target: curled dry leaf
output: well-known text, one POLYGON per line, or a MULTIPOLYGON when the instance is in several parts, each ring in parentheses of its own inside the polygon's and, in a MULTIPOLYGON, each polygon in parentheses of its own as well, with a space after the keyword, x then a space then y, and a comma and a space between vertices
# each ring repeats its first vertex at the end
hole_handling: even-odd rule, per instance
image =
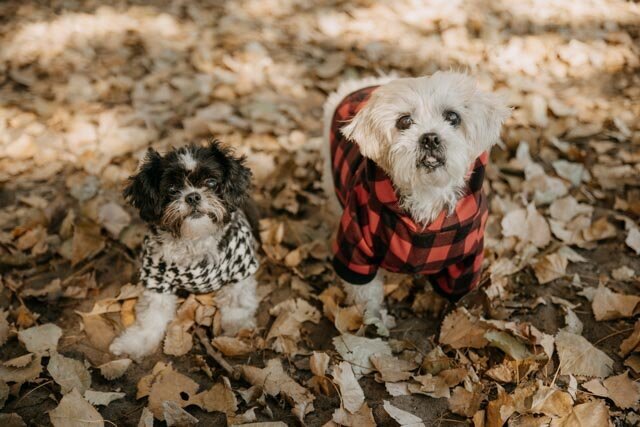
POLYGON ((560 363, 560 373, 564 375, 569 375, 569 374, 603 378, 608 376, 612 372, 613 360, 603 352, 595 347, 588 341, 584 337, 560 330, 556 336, 556 347, 558 352, 560 363))
POLYGON ((86 390, 84 394, 85 399, 95 406, 106 406, 115 400, 121 399, 125 397, 127 393, 121 392, 103 392, 91 390, 86 390))
POLYGON ((102 376, 108 380, 113 380, 121 377, 125 373, 132 363, 132 359, 125 358, 108 362, 99 366, 98 367, 102 376))
POLYGON ((411 371, 415 370, 418 366, 415 362, 398 359, 397 357, 385 355, 373 355, 370 359, 375 368, 378 372, 376 375, 376 381, 381 382, 397 382, 406 380, 412 377, 411 371))
POLYGON ((268 395, 275 396, 282 394, 289 402, 294 407, 293 412, 300 420, 304 419, 305 415, 313 411, 313 402, 315 398, 309 391, 297 383, 283 371, 281 362, 277 359, 272 359, 267 362, 266 367, 262 369, 246 365, 241 367, 242 374, 251 384, 261 386, 268 395))
POLYGON ((488 329, 484 323, 474 316, 473 316, 464 308, 459 308, 446 316, 442 323, 439 340, 440 344, 449 346, 454 349, 465 348, 482 348, 486 346, 488 342, 484 335, 488 329))
POLYGON ((624 357, 630 353, 636 351, 640 351, 640 320, 637 320, 634 326, 634 329, 630 336, 623 341, 620 346, 620 355, 624 357))
POLYGON ((48 372, 54 380, 61 388, 61 392, 63 395, 68 393, 72 390, 78 390, 82 395, 91 385, 91 375, 83 363, 77 360, 65 357, 54 351, 49 360, 47 367, 48 372))
POLYGON ((610 377, 601 382, 607 391, 607 395, 619 408, 624 409, 632 408, 637 410, 640 399, 640 384, 630 379, 626 371, 619 375, 610 377))
POLYGON ((479 409, 484 397, 481 393, 474 391, 469 391, 462 387, 456 387, 452 392, 448 402, 449 408, 453 413, 467 417, 472 417, 479 409))
POLYGON ((445 379, 439 376, 434 376, 430 374, 412 377, 420 384, 409 384, 408 388, 411 393, 420 393, 435 398, 450 398, 450 390, 445 379))
POLYGON ((352 365, 353 371, 357 378, 370 373, 375 369, 374 368, 369 358, 373 355, 391 355, 391 349, 388 343, 378 338, 374 339, 347 334, 344 334, 333 338, 333 345, 344 360, 349 362, 352 365))
POLYGON ((198 419, 187 412, 175 401, 170 400, 162 402, 162 417, 168 426, 185 427, 198 425, 198 419))
POLYGON ((54 427, 75 427, 100 426, 104 426, 104 420, 97 410, 86 400, 82 396, 78 391, 74 389, 63 397, 57 407, 49 412, 50 421, 54 427))
POLYGON ((633 295, 628 295, 616 293, 601 284, 598 287, 592 302, 592 307, 595 318, 599 321, 630 317, 635 314, 638 303, 640 303, 640 297, 633 295))
POLYGON ((553 417, 562 417, 571 413, 573 405, 573 400, 569 393, 550 387, 540 385, 538 389, 531 399, 531 404, 530 411, 533 413, 547 415, 553 417))
POLYGON ((7 320, 7 319, 9 312, 4 310, 0 310, 0 347, 1 347, 5 344, 8 339, 10 330, 9 328, 9 324, 7 320))
POLYGON ((276 352, 294 355, 298 352, 297 344, 300 340, 300 335, 302 324, 307 321, 318 323, 321 317, 320 313, 305 300, 298 298, 284 301, 271 309, 269 314, 277 316, 267 336, 267 340, 275 339, 273 344, 273 348, 276 352))
POLYGON ((545 256, 533 266, 534 272, 540 284, 546 284, 558 278, 564 277, 566 274, 566 269, 568 265, 568 259, 560 253, 554 253, 545 256))
POLYGON ((402 426, 420 427, 424 427, 425 425, 420 418, 406 411, 400 409, 394 406, 388 401, 384 399, 383 403, 383 407, 388 414, 398 423, 402 426))
POLYGON ((503 218, 501 224, 504 237, 514 236, 524 242, 530 242, 539 248, 543 248, 549 244, 551 240, 551 234, 549 226, 543 216, 538 212, 532 203, 525 209, 520 209, 509 212, 503 218))
POLYGON ((62 334, 62 330, 57 325, 50 323, 38 326, 37 326, 18 332, 18 339, 24 344, 28 351, 35 353, 43 353, 48 351, 57 349, 58 342, 62 334))
POLYGON ((596 400, 575 406, 570 414, 561 418, 553 419, 551 422, 551 427, 602 427, 611 426, 608 408, 604 402, 600 400, 596 400))
POLYGON ((0 380, 7 382, 23 383, 32 381, 38 378, 40 373, 42 372, 41 357, 40 355, 32 356, 34 355, 29 354, 6 362, 0 365, 0 380), (13 363, 17 360, 21 361, 18 363, 13 363))
POLYGON ((220 337, 215 337, 212 341, 212 345, 222 353, 226 356, 232 356, 230 357, 246 355, 256 350, 254 346, 246 341, 236 337, 218 336, 220 337))
POLYGON ((215 384, 209 390, 199 393, 191 398, 188 404, 193 404, 209 412, 217 411, 225 413, 228 416, 233 416, 238 408, 238 404, 228 379, 223 376, 223 381, 215 384))
POLYGON ((354 375, 352 368, 349 362, 344 361, 333 367, 333 379, 341 391, 342 406, 352 414, 358 412, 364 402, 365 398, 363 391, 354 375))
POLYGON ((633 249, 636 255, 640 255, 640 229, 637 227, 632 227, 629 231, 627 236, 625 240, 626 245, 630 248, 633 249))
POLYGON ((333 422, 341 426, 352 427, 373 427, 377 426, 371 409, 366 402, 365 402, 355 414, 351 414, 342 407, 337 409, 333 414, 332 418, 333 422))
POLYGON ((495 331, 487 331, 484 335, 489 344, 502 350, 513 359, 520 361, 532 357, 533 355, 520 340, 503 331, 495 331))
POLYGON ((174 370, 172 366, 163 364, 160 362, 154 366, 152 373, 142 378, 138 384, 138 388, 137 399, 149 395, 148 406, 155 418, 162 421, 164 418, 164 411, 163 402, 170 401, 174 402, 179 405, 186 406, 191 397, 195 396, 199 387, 198 384, 188 377, 174 370))
POLYGON ((502 427, 515 411, 515 403, 513 398, 508 394, 505 391, 500 385, 497 385, 498 394, 496 399, 489 402, 486 409, 486 423, 487 427, 502 427))

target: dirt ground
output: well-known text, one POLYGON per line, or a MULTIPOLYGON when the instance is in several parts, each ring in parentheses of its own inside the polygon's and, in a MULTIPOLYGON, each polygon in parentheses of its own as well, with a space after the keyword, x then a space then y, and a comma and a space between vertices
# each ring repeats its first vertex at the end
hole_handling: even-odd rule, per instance
MULTIPOLYGON (((280 421, 287 425, 568 426, 633 425, 640 423, 640 329, 636 307, 640 301, 640 73, 640 6, 620 0, 561 1, 557 0, 338 1, 254 0, 224 1, 123 1, 107 6, 98 1, 5 1, 0 3, 0 364, 0 420, 9 425, 136 425, 149 407, 157 425, 171 425, 161 404, 169 395, 203 427, 280 421), (356 307, 347 306, 329 262, 331 233, 319 184, 322 105, 327 95, 346 79, 389 73, 415 77, 453 68, 476 75, 482 88, 500 93, 514 109, 492 154, 485 187, 490 199, 482 286, 455 306, 443 302, 422 279, 388 277, 386 283, 388 314, 396 320, 383 344, 393 355, 384 367, 364 359, 371 369, 349 389, 339 371, 357 369, 359 362, 335 346, 334 341, 353 335, 376 340, 356 307), (146 227, 121 196, 121 187, 149 146, 161 151, 191 142, 200 143, 215 136, 246 156, 254 174, 254 197, 260 209, 262 237, 258 328, 235 339, 230 347, 247 349, 239 356, 218 340, 212 343, 242 375, 232 379, 208 354, 193 331, 202 327, 211 339, 219 333, 218 315, 211 298, 186 300, 184 317, 173 326, 182 333, 154 355, 131 364, 123 375, 109 381, 99 367, 118 359, 107 351, 109 342, 132 320, 137 293, 121 294, 124 285, 137 283, 138 255, 146 227), (53 323, 62 331, 55 345, 35 350, 23 331, 53 323), (281 361, 285 375, 275 384, 255 380, 250 367, 265 368, 272 358, 281 361), (106 405, 89 404, 86 391, 125 393, 106 405), (201 401, 182 388, 186 377, 198 383, 201 401), (59 354, 70 371, 56 375, 52 362, 59 354), (365 398, 354 410, 348 402, 360 388, 365 398), (313 366, 325 353, 330 361, 320 375, 313 366), (283 388, 287 376, 309 393, 283 388), (142 381, 151 383, 149 395, 140 397, 142 381), (73 405, 71 388, 82 391, 73 405), (394 407, 420 419, 399 416, 394 407), (563 346, 569 335, 575 348, 563 346)), ((194 425, 185 418, 172 425, 194 425)))

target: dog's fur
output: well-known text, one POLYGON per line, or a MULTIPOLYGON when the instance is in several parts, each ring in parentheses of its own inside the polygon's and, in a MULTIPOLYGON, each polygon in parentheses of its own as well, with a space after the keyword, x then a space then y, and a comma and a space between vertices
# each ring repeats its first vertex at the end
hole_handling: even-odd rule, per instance
MULTIPOLYGON (((192 145, 173 150, 163 156, 154 150, 149 149, 136 175, 131 177, 124 191, 124 196, 140 213, 141 218, 156 230, 161 239, 163 259, 179 264, 199 259, 216 260, 222 229, 233 211, 242 210, 252 224, 253 228, 257 230, 257 221, 249 194, 251 172, 244 164, 244 159, 236 156, 216 140, 204 147, 192 145), (192 204, 187 201, 187 195, 192 197, 192 204)), ((136 322, 111 344, 110 351, 117 355, 126 354, 137 359, 153 352, 162 340, 168 323, 174 318, 178 297, 172 293, 161 293, 146 289, 136 305, 136 322)), ((251 276, 244 280, 225 286, 217 292, 215 297, 221 314, 221 324, 224 334, 234 334, 244 328, 252 328, 255 324, 254 318, 258 303, 255 278, 251 276)))
MULTIPOLYGON (((379 86, 353 120, 341 129, 346 137, 357 144, 362 155, 372 160, 388 174, 400 197, 401 205, 417 224, 429 224, 444 210, 451 212, 464 192, 470 166, 481 153, 489 150, 499 139, 501 125, 511 112, 500 97, 479 90, 474 79, 465 74, 452 72, 439 72, 427 77, 397 79, 393 77, 369 78, 344 82, 328 99, 324 108, 324 154, 323 185, 332 214, 339 218, 342 210, 335 194, 332 174, 329 136, 335 110, 347 95, 365 87, 379 86), (433 150, 425 148, 419 141, 429 132, 439 136, 440 146, 433 150), (410 114, 412 125, 401 131, 396 125, 398 118, 410 114), (454 112, 462 119, 456 127, 446 118, 446 112, 454 112)), ((371 320, 378 318, 382 299, 382 281, 379 275, 368 285, 352 285, 345 283, 347 293, 354 302, 366 308, 365 314, 371 320)))

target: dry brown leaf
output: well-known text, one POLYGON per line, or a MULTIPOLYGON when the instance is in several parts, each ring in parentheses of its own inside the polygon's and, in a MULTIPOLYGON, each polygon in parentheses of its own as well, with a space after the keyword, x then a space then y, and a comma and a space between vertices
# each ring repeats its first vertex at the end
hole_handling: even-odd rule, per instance
POLYGON ((209 390, 199 393, 191 398, 188 404, 193 404, 209 412, 217 411, 222 412, 229 416, 233 416, 238 408, 238 404, 228 379, 223 377, 223 382, 217 383, 209 390))
POLYGON ((377 426, 371 409, 366 402, 365 402, 357 413, 353 414, 350 413, 343 408, 336 409, 332 417, 333 422, 341 426, 352 427, 375 427, 377 426))
POLYGON ((587 242, 593 242, 617 236, 617 230, 615 226, 608 221, 606 217, 602 217, 592 223, 590 227, 582 231, 582 238, 587 242))
POLYGON ((232 357, 245 355, 255 351, 255 347, 250 343, 246 341, 236 337, 218 336, 220 337, 215 337, 212 341, 212 345, 216 348, 226 356, 230 356, 232 357))
POLYGON ((363 318, 362 314, 357 306, 350 306, 344 308, 342 307, 338 308, 335 314, 335 319, 334 323, 336 328, 340 333, 344 333, 356 331, 360 329, 363 325, 363 318))
POLYGON ((496 399, 489 402, 486 409, 486 423, 487 427, 502 427, 515 411, 515 404, 513 398, 505 392, 501 386, 497 385, 498 395, 496 399))
POLYGON ((148 406, 156 419, 163 420, 164 414, 163 402, 170 401, 174 402, 179 405, 186 406, 191 398, 196 395, 199 386, 192 379, 175 371, 171 365, 166 365, 159 362, 154 367, 152 373, 142 378, 138 384, 138 388, 137 399, 149 395, 148 406))
POLYGON ((310 360, 310 369, 313 374, 317 376, 324 377, 328 368, 330 360, 329 355, 324 352, 318 352, 314 351, 311 356, 309 362, 310 360))
POLYGON ((625 242, 629 248, 633 249, 636 255, 640 255, 640 229, 637 227, 632 227, 629 231, 627 236, 625 242))
POLYGON ((320 313, 305 300, 298 298, 284 301, 271 309, 269 314, 277 316, 267 336, 267 340, 275 339, 272 347, 276 352, 292 355, 297 354, 298 350, 297 344, 300 340, 300 334, 303 322, 310 321, 314 323, 318 323, 321 317, 320 313))
POLYGON ((40 373, 42 372, 41 357, 40 355, 35 355, 29 354, 4 362, 0 367, 0 380, 7 382, 12 382, 19 383, 30 382, 38 378, 40 373))
POLYGON ((375 368, 378 372, 376 375, 376 381, 381 382, 397 382, 406 380, 412 377, 411 371, 415 370, 418 366, 415 362, 403 360, 397 358, 393 356, 383 355, 373 355, 370 359, 375 368))
POLYGON ((534 272, 540 284, 546 284, 558 278, 564 277, 566 274, 566 269, 568 265, 568 259, 560 253, 552 253, 554 254, 547 255, 535 264, 533 266, 534 272))
POLYGON ((342 407, 352 414, 358 413, 365 399, 363 391, 358 382, 354 374, 351 366, 348 362, 344 361, 333 367, 333 380, 339 388, 341 397, 342 407))
POLYGON ((87 401, 82 396, 78 391, 74 389, 63 397, 57 407, 49 412, 50 420, 54 427, 76 427, 99 426, 104 426, 104 420, 97 410, 87 401))
POLYGON ((637 306, 640 301, 640 297, 633 295, 628 295, 616 293, 601 284, 597 288, 592 304, 595 319, 599 321, 630 317, 634 315, 637 306))
POLYGON ((84 394, 84 398, 88 401, 95 406, 106 406, 115 400, 121 399, 125 397, 127 393, 121 392, 103 392, 90 390, 86 390, 84 394))
POLYGON ((194 426, 198 423, 198 419, 193 416, 183 409, 181 405, 174 401, 169 400, 162 402, 162 419, 166 421, 167 426, 172 427, 170 426, 183 427, 194 426))
POLYGON ((100 231, 100 226, 89 220, 85 219, 80 219, 76 222, 72 245, 72 257, 71 259, 72 265, 76 265, 86 259, 91 258, 101 252, 105 247, 105 240, 100 231))
POLYGON ((91 385, 91 375, 83 363, 77 360, 65 357, 56 352, 52 352, 47 368, 48 372, 54 380, 61 388, 61 393, 64 395, 73 390, 78 390, 82 395, 91 385))
POLYGON ((524 242, 530 242, 539 248, 543 248, 549 244, 551 240, 551 234, 549 226, 543 216, 538 212, 532 203, 525 209, 520 209, 509 212, 503 218, 501 224, 502 228, 502 232, 505 237, 513 236, 517 237, 524 242))
POLYGON ((335 317, 340 307, 340 304, 345 300, 345 295, 341 288, 337 286, 329 286, 317 297, 323 304, 323 313, 330 321, 335 321, 335 317))
POLYGON ((9 395, 10 389, 9 387, 4 381, 0 380, 0 408, 1 410, 4 406, 6 401, 9 395))
POLYGON ((446 316, 442 323, 439 340, 441 345, 447 345, 455 349, 464 348, 484 348, 488 343, 485 335, 487 328, 480 320, 473 316, 464 308, 459 308, 446 316))
POLYGON ((409 384, 409 390, 413 393, 420 393, 435 398, 450 398, 450 390, 444 378, 437 376, 433 376, 430 374, 412 377, 420 384, 409 384))
POLYGON ((108 202, 100 207, 98 214, 98 219, 100 223, 109 233, 112 237, 116 238, 120 235, 121 231, 129 225, 131 221, 130 215, 118 204, 114 202, 108 202))
POLYGON ((301 386, 288 376, 283 370, 281 362, 277 359, 272 359, 267 362, 266 367, 262 369, 251 366, 242 366, 241 371, 246 380, 252 384, 261 386, 268 395, 275 396, 281 394, 286 398, 293 407, 293 412, 300 420, 304 419, 305 415, 313 410, 313 402, 315 398, 308 390, 301 386))
POLYGON ((603 401, 599 400, 585 403, 575 406, 570 414, 564 417, 552 420, 551 427, 606 427, 611 425, 608 408, 603 401))
POLYGON ((422 363, 422 370, 426 373, 436 375, 443 370, 451 368, 454 364, 454 360, 453 360, 446 355, 440 346, 437 346, 424 356, 422 363))
POLYGON ((154 425, 154 417, 152 412, 146 407, 144 407, 141 414, 138 424, 138 427, 153 427, 154 425))
POLYGON ((424 427, 425 425, 420 418, 406 411, 400 409, 394 406, 387 400, 383 400, 383 407, 386 412, 401 426, 424 427))
POLYGON ((560 373, 564 375, 569 374, 603 378, 608 376, 612 372, 613 360, 603 352, 595 347, 588 341, 584 337, 560 330, 556 336, 556 345, 560 362, 560 373))
POLYGON ((88 340, 94 348, 104 351, 108 351, 109 346, 118 334, 117 326, 105 316, 97 314, 87 314, 77 312, 81 317, 83 324, 83 328, 88 340))
POLYGON ((113 380, 121 377, 125 373, 132 363, 131 359, 126 358, 108 362, 99 366, 98 367, 102 376, 108 380, 113 380))
POLYGON ((9 336, 10 328, 7 318, 9 314, 9 312, 4 310, 0 310, 0 347, 2 347, 7 341, 9 336))
POLYGON ((349 362, 352 365, 353 371, 357 378, 370 373, 375 369, 374 368, 369 358, 373 355, 392 355, 391 349, 388 343, 379 338, 371 339, 365 337, 361 337, 349 334, 342 334, 342 335, 334 337, 332 341, 335 348, 344 360, 349 362))
POLYGON ((462 387, 456 387, 452 392, 448 402, 449 408, 453 413, 467 417, 472 417, 479 409, 481 404, 484 399, 483 395, 475 391, 471 392, 462 387))
POLYGON ((543 386, 541 385, 533 396, 531 402, 531 407, 530 411, 534 413, 539 413, 553 417, 562 417, 572 413, 573 401, 569 393, 549 387, 543 386))
POLYGON ((634 329, 630 336, 623 341, 620 346, 620 355, 624 357, 630 353, 636 351, 640 351, 640 320, 637 320, 634 326, 634 329))
POLYGON ((43 353, 52 350, 56 350, 59 340, 62 335, 62 330, 57 325, 50 323, 25 329, 18 332, 18 338, 25 346, 29 352, 36 353, 43 353))
POLYGON ((163 349, 165 354, 176 356, 181 356, 189 352, 193 345, 193 336, 187 331, 195 324, 195 313, 200 304, 193 293, 181 305, 177 311, 175 317, 168 326, 164 342, 163 349))
POLYGON ((627 409, 629 408, 638 409, 638 404, 640 401, 640 384, 634 381, 629 378, 627 372, 625 372, 617 376, 610 377, 604 380, 603 384, 608 393, 608 397, 621 409, 627 409))

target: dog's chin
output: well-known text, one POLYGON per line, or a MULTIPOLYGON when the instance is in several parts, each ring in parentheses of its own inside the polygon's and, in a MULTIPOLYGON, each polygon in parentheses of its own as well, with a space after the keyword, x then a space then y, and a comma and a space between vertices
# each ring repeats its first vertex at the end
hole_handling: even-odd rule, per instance
POLYGON ((443 156, 435 154, 424 154, 419 160, 417 166, 419 170, 423 173, 430 174, 440 169, 444 169, 446 164, 446 160, 443 156))
POLYGON ((208 236, 217 231, 220 226, 219 222, 207 215, 201 212, 194 212, 184 219, 180 227, 180 237, 190 239, 196 239, 208 236))

